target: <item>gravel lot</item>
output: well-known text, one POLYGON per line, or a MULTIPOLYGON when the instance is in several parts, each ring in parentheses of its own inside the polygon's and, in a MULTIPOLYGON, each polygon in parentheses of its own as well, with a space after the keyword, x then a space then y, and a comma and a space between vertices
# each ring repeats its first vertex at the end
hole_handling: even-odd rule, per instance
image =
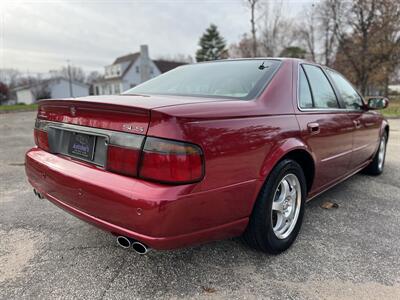
POLYGON ((118 248, 113 237, 71 216, 47 201, 36 199, 24 174, 24 152, 33 145, 32 130, 35 114, 31 112, 0 114, 0 299, 49 298, 121 299, 126 298, 209 298, 338 299, 400 299, 400 119, 390 121, 391 128, 385 172, 381 177, 355 176, 307 204, 304 225, 297 241, 290 250, 280 256, 268 256, 251 250, 236 239, 217 242, 182 250, 160 252, 152 251, 146 257, 118 248), (338 203, 339 209, 324 210, 320 207, 326 200, 338 203))

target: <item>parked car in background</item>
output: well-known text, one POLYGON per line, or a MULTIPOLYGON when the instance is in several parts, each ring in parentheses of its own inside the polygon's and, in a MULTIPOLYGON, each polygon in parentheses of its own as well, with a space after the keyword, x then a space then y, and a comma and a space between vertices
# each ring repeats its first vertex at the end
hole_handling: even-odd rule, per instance
POLYGON ((389 131, 388 123, 377 110, 388 106, 387 98, 377 97, 364 99, 342 75, 329 68, 295 59, 239 59, 182 66, 144 83, 120 95, 86 97, 75 99, 45 100, 40 102, 34 133, 37 146, 26 153, 26 172, 36 194, 47 199, 76 216, 116 235, 119 245, 145 254, 150 247, 157 249, 172 249, 241 235, 251 247, 274 254, 284 251, 293 243, 301 227, 306 202, 352 175, 362 170, 377 176, 383 171, 389 131))

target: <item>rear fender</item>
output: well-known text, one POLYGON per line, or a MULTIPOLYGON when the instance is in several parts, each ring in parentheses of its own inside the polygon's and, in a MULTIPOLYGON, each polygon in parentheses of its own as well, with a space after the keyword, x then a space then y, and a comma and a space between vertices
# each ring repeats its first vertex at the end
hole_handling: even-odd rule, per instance
POLYGON ((266 156, 260 170, 260 175, 259 177, 261 182, 264 183, 268 176, 268 175, 281 159, 291 152, 297 150, 303 150, 307 152, 311 156, 313 160, 315 165, 316 160, 315 155, 311 152, 309 148, 304 142, 297 138, 290 138, 283 141, 271 150, 266 156))

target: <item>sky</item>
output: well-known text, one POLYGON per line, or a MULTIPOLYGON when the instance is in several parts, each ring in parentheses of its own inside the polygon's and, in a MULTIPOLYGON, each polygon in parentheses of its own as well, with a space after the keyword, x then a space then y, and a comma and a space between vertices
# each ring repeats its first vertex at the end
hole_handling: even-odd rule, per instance
MULTIPOLYGON (((46 72, 51 69, 58 69, 66 65, 68 60, 71 64, 82 68, 87 72, 94 70, 102 71, 105 66, 111 64, 117 56, 139 51, 140 45, 148 44, 151 58, 169 57, 179 54, 195 56, 199 38, 211 22, 216 24, 228 45, 238 41, 243 34, 250 31, 249 12, 244 0, 149 0, 145 1, 103 0, 70 1, 54 0, 0 0, 0 68, 14 68, 24 72, 46 72)), ((303 7, 310 4, 312 0, 285 1, 285 14, 300 12, 303 7)))

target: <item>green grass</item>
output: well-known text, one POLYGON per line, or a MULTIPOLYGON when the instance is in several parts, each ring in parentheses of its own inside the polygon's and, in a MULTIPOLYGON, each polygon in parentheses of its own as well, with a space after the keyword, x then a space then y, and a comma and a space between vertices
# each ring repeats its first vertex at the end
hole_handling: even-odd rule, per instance
POLYGON ((393 97, 389 97, 389 105, 386 109, 382 110, 383 115, 387 117, 400 117, 400 96, 391 96, 393 97))
POLYGON ((25 105, 21 104, 17 104, 15 105, 0 105, 0 112, 10 112, 17 111, 36 110, 38 106, 38 104, 33 104, 25 105))

